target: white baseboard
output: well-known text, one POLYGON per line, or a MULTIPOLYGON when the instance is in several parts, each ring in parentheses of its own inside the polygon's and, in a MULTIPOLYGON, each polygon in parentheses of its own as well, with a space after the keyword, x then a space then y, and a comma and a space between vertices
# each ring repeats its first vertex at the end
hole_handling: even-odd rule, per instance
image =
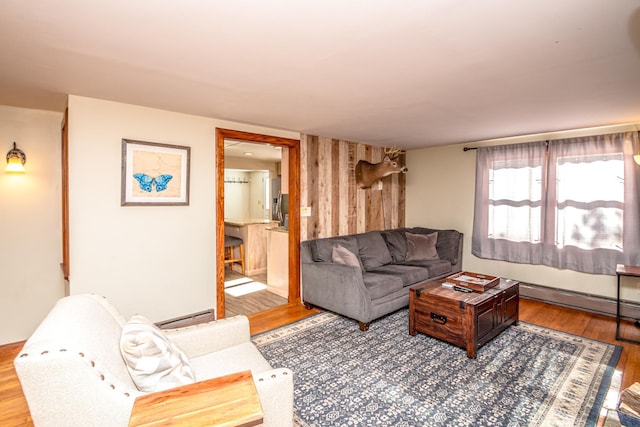
MULTIPOLYGON (((616 299, 569 291, 538 285, 528 283, 520 282, 520 296, 524 298, 532 299, 568 307, 616 317, 616 299)), ((621 317, 632 320, 640 319, 640 304, 630 302, 622 301, 620 305, 621 309, 621 317)))

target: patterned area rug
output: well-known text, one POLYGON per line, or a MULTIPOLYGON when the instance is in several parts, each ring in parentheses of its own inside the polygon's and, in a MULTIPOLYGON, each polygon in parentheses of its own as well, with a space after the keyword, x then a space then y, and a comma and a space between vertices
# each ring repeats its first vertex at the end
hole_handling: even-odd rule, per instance
POLYGON ((408 333, 408 310, 404 309, 373 322, 368 332, 360 332, 356 322, 330 313, 323 313, 254 337, 254 342, 273 367, 289 367, 294 373, 294 401, 296 422, 301 426, 594 426, 620 355, 620 347, 524 323, 509 328, 478 351, 477 360, 467 359, 465 350, 421 334, 412 337, 408 333))

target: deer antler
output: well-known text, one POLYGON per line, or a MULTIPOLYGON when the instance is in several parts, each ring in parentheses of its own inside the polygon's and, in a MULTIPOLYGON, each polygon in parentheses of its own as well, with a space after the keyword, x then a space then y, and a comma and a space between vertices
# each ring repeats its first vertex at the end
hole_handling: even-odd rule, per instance
POLYGON ((388 148, 385 145, 384 150, 384 154, 390 158, 391 159, 396 159, 400 154, 404 154, 406 152, 403 150, 395 147, 395 146, 388 148))

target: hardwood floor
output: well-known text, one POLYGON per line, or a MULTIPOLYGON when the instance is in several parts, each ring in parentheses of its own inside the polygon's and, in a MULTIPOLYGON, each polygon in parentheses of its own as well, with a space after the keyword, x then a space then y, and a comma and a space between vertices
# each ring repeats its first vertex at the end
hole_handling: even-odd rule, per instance
MULTIPOLYGON (((287 299, 265 289, 254 292, 244 295, 234 296, 230 293, 225 291, 225 317, 231 317, 235 315, 248 315, 288 304, 287 299)), ((225 269, 225 281, 229 281, 241 279, 249 279, 263 283, 267 283, 267 279, 266 274, 251 276, 245 276, 235 271, 229 269, 225 269)), ((230 290, 236 288, 234 285, 230 290)))
MULTIPOLYGON (((621 390, 640 380, 640 345, 615 340, 615 318, 548 304, 536 301, 521 299, 520 306, 520 320, 569 333, 618 345, 623 348, 617 368, 622 374, 621 390)), ((13 366, 13 360, 21 349, 22 343, 0 346, 0 426, 6 427, 23 426, 32 426, 27 405, 13 366)), ((316 313, 321 310, 307 310, 301 305, 285 305, 257 313, 249 316, 252 335, 257 334, 287 324, 316 313)), ((624 321, 621 326, 622 336, 640 340, 640 330, 631 323, 624 321)), ((599 426, 605 420, 600 419, 599 426)), ((354 321, 354 329, 358 323, 354 321)))
POLYGON ((33 426, 26 401, 23 394, 13 366, 13 360, 22 348, 23 343, 18 343, 2 346, 0 346, 0 426, 12 427, 15 426, 33 426))
POLYGON ((235 315, 249 315, 269 309, 275 308, 287 304, 287 299, 267 290, 260 290, 246 295, 238 296, 233 296, 225 292, 225 317, 231 317, 235 315))

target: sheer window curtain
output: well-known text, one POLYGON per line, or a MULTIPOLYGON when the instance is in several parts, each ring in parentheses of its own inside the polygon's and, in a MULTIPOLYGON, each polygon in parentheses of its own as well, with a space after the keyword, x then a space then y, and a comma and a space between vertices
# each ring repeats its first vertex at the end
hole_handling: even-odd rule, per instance
POLYGON ((632 160, 638 146, 638 132, 624 133, 518 144, 477 148, 476 193, 472 242, 472 253, 478 257, 522 263, 539 264, 589 273, 615 275, 616 264, 640 265, 640 167, 632 160))

